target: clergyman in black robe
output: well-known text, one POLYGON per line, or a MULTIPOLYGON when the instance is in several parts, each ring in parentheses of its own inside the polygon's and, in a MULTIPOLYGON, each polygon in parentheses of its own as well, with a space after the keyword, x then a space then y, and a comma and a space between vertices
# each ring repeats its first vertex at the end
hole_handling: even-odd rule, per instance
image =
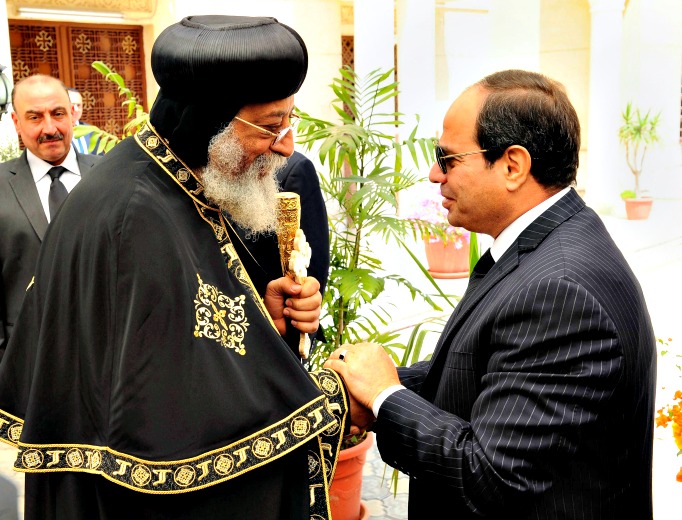
MULTIPOLYGON (((26 473, 25 519, 293 519, 328 518, 328 488, 346 425, 347 395, 334 371, 309 374, 282 338, 281 324, 288 315, 304 329, 310 325, 310 301, 319 317, 319 284, 313 279, 296 289, 284 278, 271 283, 261 300, 235 250, 224 210, 206 195, 211 146, 226 124, 246 153, 262 148, 261 156, 291 154, 292 137, 278 128, 263 146, 263 136, 248 125, 233 129, 236 114, 258 118, 263 109, 293 105, 293 96, 306 76, 307 52, 297 33, 273 19, 218 16, 188 17, 160 34, 152 53, 152 69, 161 89, 146 126, 110 151, 70 196, 45 236, 34 278, 0 369, 0 440, 19 447, 15 468, 26 473), (179 94, 166 74, 172 68, 183 84, 179 94), (216 95, 222 88, 226 101, 216 95)), ((285 129, 290 110, 278 116, 285 129)))

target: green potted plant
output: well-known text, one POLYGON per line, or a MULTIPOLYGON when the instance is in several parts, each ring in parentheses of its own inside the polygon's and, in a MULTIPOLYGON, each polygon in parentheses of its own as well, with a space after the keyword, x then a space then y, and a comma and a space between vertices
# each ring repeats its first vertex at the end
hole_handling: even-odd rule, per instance
MULTIPOLYGON (((331 85, 335 98, 332 105, 338 117, 337 121, 324 121, 301 111, 302 119, 297 131, 299 143, 309 150, 316 148, 324 171, 319 172, 321 188, 327 203, 330 225, 330 273, 324 297, 321 323, 324 329, 325 341, 318 344, 311 354, 309 365, 312 370, 319 368, 340 344, 362 341, 372 341, 383 344, 397 365, 411 358, 409 350, 415 343, 403 344, 399 342, 400 333, 384 331, 391 322, 392 304, 381 304, 376 301, 389 284, 405 288, 413 298, 421 298, 435 310, 442 310, 433 298, 400 274, 387 272, 374 248, 380 241, 403 248, 431 282, 437 293, 447 298, 406 243, 408 237, 417 238, 417 230, 412 222, 398 215, 398 194, 424 180, 406 168, 403 162, 403 153, 409 153, 415 166, 421 161, 428 165, 433 159, 432 139, 416 138, 416 127, 401 140, 395 137, 402 123, 397 112, 380 113, 380 107, 392 102, 398 92, 392 71, 374 71, 362 79, 350 68, 342 68, 331 85)), ((362 474, 360 462, 348 462, 361 470, 355 472, 359 482, 350 482, 353 491, 338 490, 347 452, 357 451, 352 445, 363 439, 350 439, 342 451, 330 494, 332 516, 336 519, 359 518, 362 474), (342 505, 349 506, 347 511, 339 510, 342 505)), ((361 459, 371 445, 371 439, 355 447, 363 446, 361 459)))
MULTIPOLYGON (((403 166, 403 152, 408 151, 414 164, 432 162, 433 144, 431 139, 415 137, 416 127, 402 140, 395 139, 396 129, 403 124, 398 113, 378 113, 378 106, 394 99, 398 92, 392 71, 375 71, 361 79, 351 68, 340 68, 340 76, 334 79, 331 87, 336 97, 332 104, 339 117, 338 122, 323 121, 301 111, 302 120, 297 131, 299 143, 309 150, 317 148, 320 161, 325 171, 319 171, 321 188, 327 202, 330 224, 330 274, 324 299, 322 320, 325 330, 325 342, 317 346, 310 360, 310 368, 315 369, 322 365, 330 353, 342 344, 363 341, 376 341, 394 349, 393 337, 381 331, 391 320, 390 309, 373 305, 389 283, 406 288, 413 298, 421 298, 435 310, 442 310, 433 298, 400 274, 385 272, 373 246, 380 241, 402 248, 427 276, 427 271, 405 242, 406 237, 418 237, 413 222, 398 216, 398 194, 424 180, 403 166)), ((440 296, 447 298, 434 281, 433 286, 440 296)), ((400 359, 393 349, 390 353, 397 363, 400 359)))
POLYGON ((626 190, 621 193, 621 198, 625 201, 627 214, 629 219, 647 219, 653 202, 651 198, 642 196, 640 188, 640 177, 642 173, 644 160, 648 146, 659 141, 658 126, 660 119, 660 112, 654 115, 649 111, 643 113, 629 102, 622 114, 623 123, 619 129, 619 140, 624 145, 627 164, 635 179, 634 190, 626 190))

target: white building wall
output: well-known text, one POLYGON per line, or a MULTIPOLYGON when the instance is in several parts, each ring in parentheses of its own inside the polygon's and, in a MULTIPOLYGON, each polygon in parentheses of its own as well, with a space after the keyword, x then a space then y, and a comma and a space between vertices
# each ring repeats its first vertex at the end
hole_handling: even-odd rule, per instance
POLYGON ((354 14, 355 70, 361 78, 377 69, 386 70, 394 67, 394 45, 395 41, 394 32, 395 25, 394 10, 394 0, 354 0, 354 14))
POLYGON ((490 36, 490 43, 492 51, 490 67, 492 71, 515 68, 540 72, 540 31, 541 0, 490 0, 491 23, 490 36))
POLYGON ((618 140, 618 128, 620 124, 620 51, 622 43, 622 12, 625 0, 590 0, 591 24, 591 43, 589 85, 589 126, 587 148, 587 185, 586 200, 596 209, 607 213, 618 207, 620 191, 614 178, 618 176, 617 162, 620 152, 618 140))
POLYGON ((452 102, 469 86, 493 70, 491 38, 491 17, 488 7, 491 2, 451 2, 437 12, 436 94, 437 104, 435 108, 438 112, 441 121, 452 102))
MULTIPOLYGON (((657 198, 682 197, 682 159, 680 143, 680 96, 682 73, 682 3, 678 0, 630 0, 627 10, 623 19, 624 34, 622 57, 620 107, 624 108, 629 101, 644 111, 650 110, 653 114, 661 112, 659 131, 661 142, 649 148, 641 177, 641 187, 657 198)), ((620 168, 625 172, 622 189, 630 188, 634 182, 623 157, 619 162, 620 168)))
MULTIPOLYGON (((354 0, 354 69, 361 81, 370 73, 378 69, 384 71, 394 68, 395 64, 394 56, 395 28, 394 0, 354 0)), ((391 113, 395 111, 394 99, 390 99, 381 104, 375 112, 381 113, 391 113)))
POLYGON ((561 82, 566 88, 569 97, 577 112, 581 127, 581 149, 577 183, 578 191, 583 191, 586 183, 585 174, 588 123, 590 48, 590 16, 588 0, 543 0, 541 5, 540 22, 540 72, 561 82))

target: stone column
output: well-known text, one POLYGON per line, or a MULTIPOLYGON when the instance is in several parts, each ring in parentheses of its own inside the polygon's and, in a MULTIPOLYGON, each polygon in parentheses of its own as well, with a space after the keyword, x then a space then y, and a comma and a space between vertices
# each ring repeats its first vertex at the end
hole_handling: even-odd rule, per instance
POLYGON ((295 4, 294 19, 290 24, 301 36, 305 42, 309 53, 309 64, 306 78, 301 89, 295 98, 296 105, 313 116, 333 121, 337 116, 333 110, 330 102, 334 97, 333 91, 328 86, 337 75, 342 64, 341 49, 341 12, 337 0, 297 0, 295 4))
POLYGON ((586 190, 585 197, 591 206, 600 212, 610 212, 620 203, 618 183, 618 159, 622 154, 618 138, 618 129, 620 125, 621 103, 621 67, 622 21, 624 0, 590 0, 591 16, 591 42, 589 87, 586 190))
POLYGON ((394 67, 394 0, 354 0, 354 55, 355 69, 360 77, 364 77, 370 72, 376 69, 386 70, 394 67))
POLYGON ((397 0, 398 78, 400 85, 399 111, 405 114, 403 118, 406 130, 411 130, 415 121, 415 114, 420 115, 419 136, 434 137, 441 131, 443 114, 436 113, 436 71, 435 66, 436 44, 435 28, 436 20, 436 11, 435 0, 397 0))

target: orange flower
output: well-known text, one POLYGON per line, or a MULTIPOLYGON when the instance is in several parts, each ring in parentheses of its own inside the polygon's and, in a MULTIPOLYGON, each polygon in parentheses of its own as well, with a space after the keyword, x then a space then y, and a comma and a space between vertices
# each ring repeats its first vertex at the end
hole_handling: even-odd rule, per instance
MULTIPOLYGON (((656 427, 666 427, 672 423, 671 429, 674 441, 679 451, 677 456, 682 455, 682 389, 679 389, 674 392, 673 401, 669 404, 656 411, 655 422, 656 427)), ((660 353, 661 356, 666 355, 672 352, 668 349, 673 339, 669 337, 667 341, 657 337, 657 343, 659 343, 660 353)), ((676 476, 676 480, 682 483, 682 466, 676 476)), ((682 353, 672 353, 675 358, 682 360, 682 353)), ((672 360, 676 363, 677 368, 682 369, 679 361, 672 360)))
POLYGON ((672 430, 676 445, 677 445, 678 449, 682 450, 682 426, 681 426, 677 423, 673 423, 672 428, 672 430))
MULTIPOLYGON (((677 390, 674 395, 673 403, 667 405, 658 410, 655 419, 656 427, 666 427, 672 423, 672 430, 673 438, 678 449, 682 452, 682 390, 677 390)), ((682 467, 676 476, 676 480, 682 483, 682 467)))
POLYGON ((672 420, 669 416, 664 413, 664 409, 658 410, 658 414, 656 418, 655 417, 656 427, 666 427, 671 420, 672 420))

